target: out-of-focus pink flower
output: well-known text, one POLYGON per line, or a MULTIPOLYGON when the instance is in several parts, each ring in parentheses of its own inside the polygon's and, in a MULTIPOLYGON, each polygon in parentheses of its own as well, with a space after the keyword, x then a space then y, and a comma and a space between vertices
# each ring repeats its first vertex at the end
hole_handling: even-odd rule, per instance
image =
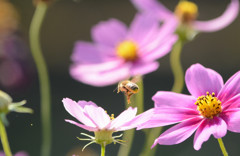
POLYGON ((0 87, 1 87, 8 91, 13 92, 21 91, 28 86, 31 82, 33 78, 34 72, 32 64, 29 53, 29 50, 21 35, 20 34, 15 32, 8 36, 6 36, 0 40, 0 74, 1 72, 0 79, 0 87))
POLYGON ((224 28, 233 22, 236 18, 239 12, 239 0, 231 0, 230 4, 229 4, 224 12, 221 16, 211 20, 205 21, 201 21, 195 20, 196 16, 197 16, 198 12, 197 6, 194 3, 186 1, 180 1, 178 6, 176 8, 175 13, 174 13, 169 10, 161 3, 156 0, 131 0, 136 7, 138 9, 142 12, 152 13, 154 15, 158 18, 162 20, 170 18, 175 15, 177 21, 181 22, 179 23, 186 22, 191 26, 194 30, 204 32, 211 32, 220 30, 224 28))
POLYGON ((19 32, 19 27, 18 29, 19 21, 19 15, 17 11, 13 5, 8 1, 4 0, 0 0, 0 11, 1 9, 0 16, 0 74, 0 87, 8 91, 12 92, 16 92, 21 90, 26 89, 26 87, 32 79, 33 71, 33 67, 29 54, 28 55, 29 50, 26 43, 24 41, 23 36, 19 32))
POLYGON ((76 102, 68 98, 64 98, 63 101, 64 106, 67 111, 81 123, 76 122, 71 120, 64 120, 66 121, 89 131, 93 131, 94 132, 103 130, 106 131, 111 131, 113 132, 127 130, 133 128, 135 128, 128 124, 128 122, 135 118, 137 112, 137 108, 134 108, 130 107, 119 115, 118 117, 114 118, 113 115, 109 116, 105 110, 103 108, 99 107, 94 103, 90 101, 88 102, 84 101, 80 101, 76 102))
POLYGON ((240 70, 235 74, 224 84, 222 77, 212 69, 206 68, 199 64, 194 64, 186 72, 185 80, 188 89, 191 95, 178 94, 178 93, 162 91, 157 92, 152 98, 155 104, 155 108, 151 109, 145 113, 141 114, 142 118, 150 118, 147 122, 138 126, 138 129, 164 126, 179 123, 166 131, 156 139, 152 147, 153 147, 157 144, 168 145, 179 144, 188 138, 196 131, 194 138, 194 149, 198 151, 201 147, 203 142, 207 141, 212 134, 216 138, 221 138, 227 134, 227 130, 234 132, 240 133, 240 70))
MULTIPOLYGON (((27 153, 23 151, 19 151, 21 152, 17 152, 17 153, 13 155, 16 156, 28 156, 28 153, 27 153)), ((5 154, 2 150, 0 153, 0 156, 5 156, 5 154)))
POLYGON ((94 43, 79 41, 75 44, 74 51, 72 57, 73 64, 70 69, 70 73, 72 77, 84 83, 96 86, 104 86, 114 84, 120 81, 136 75, 143 75, 154 71, 158 68, 159 64, 156 60, 167 54, 171 49, 177 38, 174 34, 176 27, 176 21, 170 18, 160 26, 158 20, 151 15, 143 14, 137 14, 129 28, 123 23, 115 19, 111 19, 105 22, 101 22, 92 28, 92 36, 94 43))

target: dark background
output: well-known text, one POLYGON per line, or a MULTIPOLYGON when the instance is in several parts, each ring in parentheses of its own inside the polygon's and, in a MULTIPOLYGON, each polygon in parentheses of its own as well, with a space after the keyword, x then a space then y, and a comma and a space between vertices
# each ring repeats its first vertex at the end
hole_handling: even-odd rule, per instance
MULTIPOLYGON (((57 0, 49 9, 42 28, 41 39, 43 51, 49 70, 51 82, 52 102, 52 129, 53 137, 52 156, 65 156, 70 150, 77 149, 80 151, 85 142, 77 140, 75 136, 80 136, 81 132, 91 133, 65 122, 64 119, 73 119, 65 110, 61 101, 66 97, 72 98, 74 100, 90 100, 94 102, 116 116, 124 110, 124 105, 123 96, 112 91, 116 88, 116 85, 101 88, 93 87, 83 84, 72 79, 69 74, 70 57, 72 53, 74 42, 78 40, 82 40, 91 41, 90 34, 91 27, 100 21, 115 18, 122 20, 129 25, 135 14, 136 10, 128 0, 57 0)), ((239 70, 240 46, 240 20, 239 16, 230 26, 218 32, 208 33, 203 33, 197 36, 194 41, 185 45, 181 57, 184 70, 194 63, 200 63, 219 72, 223 77, 225 81, 232 75, 239 70)), ((27 106, 33 108, 35 112, 33 115, 12 113, 8 115, 10 125, 7 130, 11 148, 14 153, 20 150, 25 150, 32 156, 38 156, 39 154, 41 143, 40 102, 38 82, 36 72, 31 84, 16 92, 9 92, 13 97, 14 101, 19 101, 25 98, 28 102, 27 106)), ((149 74, 144 76, 145 105, 146 109, 153 107, 153 103, 151 97, 159 90, 170 90, 173 82, 171 71, 169 64, 169 54, 160 60, 161 64, 160 68, 155 72, 149 74)), ((193 150, 193 136, 181 144, 169 146, 158 146, 158 155, 165 155, 178 156, 193 155, 197 156, 208 155, 222 155, 217 140, 212 137, 203 145, 200 151, 193 150)), ((224 10, 230 0, 203 0, 195 1, 199 7, 199 19, 206 20, 219 16, 224 10)), ((34 11, 34 7, 32 1, 28 0, 12 0, 21 17, 21 29, 28 42, 28 33, 29 27, 34 11)), ((239 155, 240 134, 229 132, 223 139, 229 155, 234 156, 239 155)), ((129 155, 134 156, 138 156, 138 150, 141 149, 143 141, 143 133, 138 131, 133 147, 133 152, 129 155)), ((106 155, 111 156, 116 155, 119 145, 112 144, 107 147, 107 151, 106 155)), ((163 2, 169 9, 173 10, 178 1, 176 0, 164 0, 163 2)), ((92 150, 100 156, 100 147, 97 145, 91 145, 85 151, 92 150)), ((79 151, 78 155, 87 155, 79 151)), ((186 88, 184 92, 188 94, 186 88)))

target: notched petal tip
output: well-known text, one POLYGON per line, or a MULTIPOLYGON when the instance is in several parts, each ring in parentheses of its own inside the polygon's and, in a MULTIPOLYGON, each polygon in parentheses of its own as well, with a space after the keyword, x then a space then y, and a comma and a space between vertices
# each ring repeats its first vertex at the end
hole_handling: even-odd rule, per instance
POLYGON ((206 21, 196 21, 193 26, 195 29, 204 32, 211 32, 218 31, 226 27, 232 23, 237 17, 239 12, 239 0, 231 0, 230 4, 228 5, 226 9, 222 15, 214 19, 206 21))

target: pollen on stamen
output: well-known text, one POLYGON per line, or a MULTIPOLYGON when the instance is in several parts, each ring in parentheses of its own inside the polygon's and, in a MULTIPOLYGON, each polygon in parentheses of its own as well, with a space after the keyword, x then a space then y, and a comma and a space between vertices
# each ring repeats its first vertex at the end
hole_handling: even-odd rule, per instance
POLYGON ((114 114, 111 114, 110 119, 113 120, 115 119, 114 114))
POLYGON ((218 114, 222 112, 221 102, 216 96, 215 98, 215 94, 214 91, 211 95, 209 92, 206 92, 206 95, 205 95, 198 97, 196 103, 195 101, 195 105, 197 105, 197 109, 199 112, 203 117, 212 119, 213 117, 218 115, 218 114))
POLYGON ((186 1, 180 1, 175 10, 175 13, 176 15, 182 23, 190 23, 195 20, 198 14, 198 8, 196 4, 192 2, 186 1))

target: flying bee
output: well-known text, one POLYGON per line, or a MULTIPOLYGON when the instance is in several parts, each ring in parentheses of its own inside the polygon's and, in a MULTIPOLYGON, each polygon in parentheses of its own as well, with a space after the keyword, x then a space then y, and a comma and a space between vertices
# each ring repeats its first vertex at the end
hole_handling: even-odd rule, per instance
POLYGON ((135 94, 139 91, 139 87, 138 86, 135 82, 137 81, 137 77, 135 77, 135 78, 130 81, 131 80, 126 80, 119 82, 118 87, 117 86, 118 90, 117 94, 118 93, 120 92, 120 91, 125 93, 125 96, 126 94, 128 104, 130 104, 131 103, 130 98, 133 94, 135 94))

